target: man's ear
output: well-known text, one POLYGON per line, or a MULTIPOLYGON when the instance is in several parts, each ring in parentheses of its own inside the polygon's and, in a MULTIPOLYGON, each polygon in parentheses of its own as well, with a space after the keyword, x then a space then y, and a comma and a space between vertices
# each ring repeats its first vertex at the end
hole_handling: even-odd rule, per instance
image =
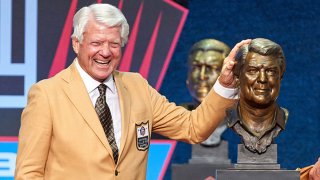
POLYGON ((80 44, 79 40, 77 38, 73 37, 72 40, 72 46, 75 53, 78 54, 79 50, 80 44))

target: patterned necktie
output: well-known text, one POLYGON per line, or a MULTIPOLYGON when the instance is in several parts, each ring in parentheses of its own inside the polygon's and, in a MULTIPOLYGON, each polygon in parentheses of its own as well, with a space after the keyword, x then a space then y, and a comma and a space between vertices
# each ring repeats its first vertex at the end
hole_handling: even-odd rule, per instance
POLYGON ((113 125, 111 113, 109 108, 106 102, 106 98, 105 95, 107 86, 104 84, 100 84, 98 87, 98 88, 100 95, 97 100, 95 105, 95 109, 98 115, 103 128, 109 143, 113 152, 113 156, 115 163, 116 164, 117 164, 118 156, 118 148, 116 144, 115 138, 113 125))

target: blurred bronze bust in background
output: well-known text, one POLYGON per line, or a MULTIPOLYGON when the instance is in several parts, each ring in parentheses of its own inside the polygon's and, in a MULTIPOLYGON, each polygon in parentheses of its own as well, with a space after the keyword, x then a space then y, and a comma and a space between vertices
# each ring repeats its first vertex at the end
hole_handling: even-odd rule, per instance
POLYGON ((223 61, 230 51, 230 48, 224 43, 220 41, 213 39, 204 39, 194 44, 190 50, 188 60, 188 73, 187 86, 190 94, 197 102, 201 102, 205 97, 208 93, 214 84, 220 74, 221 69, 223 61))
MULTIPOLYGON (((192 46, 189 52, 188 63, 188 76, 186 82, 189 92, 193 98, 193 102, 187 105, 186 109, 195 109, 207 95, 217 79, 220 74, 224 58, 229 54, 230 48, 224 43, 220 41, 213 39, 203 39, 192 46)), ((227 128, 226 123, 221 124, 209 138, 201 144, 207 146, 215 146, 219 145, 221 139, 221 135, 225 130, 227 128)))
POLYGON ((280 89, 280 85, 286 66, 284 54, 280 45, 270 40, 261 38, 257 38, 252 40, 250 44, 241 48, 236 57, 237 64, 235 68, 234 72, 238 77, 240 96, 239 102, 231 109, 227 111, 228 126, 232 128, 236 133, 240 135, 245 146, 249 150, 260 154, 265 152, 274 139, 285 126, 288 116, 288 111, 285 109, 278 106, 276 100, 279 95, 280 89))

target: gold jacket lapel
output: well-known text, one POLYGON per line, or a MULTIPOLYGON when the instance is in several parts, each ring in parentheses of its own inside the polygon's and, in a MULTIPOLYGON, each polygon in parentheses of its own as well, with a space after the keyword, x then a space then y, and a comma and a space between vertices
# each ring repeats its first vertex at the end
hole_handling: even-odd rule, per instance
POLYGON ((121 156, 121 154, 126 144, 126 140, 128 135, 129 128, 129 124, 131 108, 130 109, 131 106, 130 95, 125 84, 124 85, 123 75, 117 71, 116 70, 113 74, 115 81, 119 98, 120 107, 121 113, 121 118, 122 128, 121 126, 122 131, 121 138, 121 145, 119 153, 119 159, 121 156))
POLYGON ((105 134, 98 117, 93 106, 85 87, 85 86, 81 77, 76 68, 75 63, 73 63, 69 68, 70 71, 69 76, 65 76, 64 78, 67 83, 68 81, 68 83, 64 88, 64 90, 71 101, 78 110, 78 111, 82 116, 88 125, 96 135, 100 141, 105 147, 110 154, 112 154, 112 151, 108 142, 105 134))

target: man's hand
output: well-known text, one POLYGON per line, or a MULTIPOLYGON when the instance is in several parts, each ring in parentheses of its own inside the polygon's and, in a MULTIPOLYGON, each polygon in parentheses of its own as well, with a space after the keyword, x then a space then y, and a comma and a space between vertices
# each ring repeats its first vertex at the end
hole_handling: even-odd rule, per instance
POLYGON ((223 86, 227 88, 235 88, 236 82, 236 78, 234 77, 233 70, 235 63, 236 63, 235 58, 237 54, 237 53, 241 47, 242 46, 251 42, 251 39, 245 39, 247 40, 243 40, 235 45, 229 54, 224 60, 223 65, 219 79, 219 83, 223 86))
POLYGON ((311 170, 310 169, 309 176, 309 180, 320 180, 320 157, 318 160, 311 170))

